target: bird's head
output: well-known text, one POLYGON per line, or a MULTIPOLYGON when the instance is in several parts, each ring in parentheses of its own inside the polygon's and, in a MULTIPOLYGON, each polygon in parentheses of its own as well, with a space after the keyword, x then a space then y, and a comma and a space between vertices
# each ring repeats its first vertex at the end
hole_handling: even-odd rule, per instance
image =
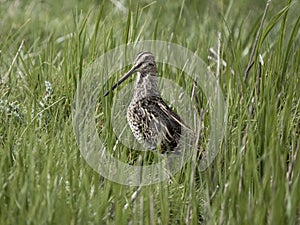
MULTIPOLYGON (((134 63, 130 70, 112 86, 111 91, 112 91, 122 83, 128 78, 132 75, 137 72, 139 72, 142 77, 151 76, 156 76, 157 72, 156 63, 155 64, 155 59, 152 53, 147 51, 143 51, 143 52, 138 53, 136 57, 135 58, 134 63)), ((107 90, 104 95, 105 96, 107 96, 110 92, 110 90, 107 90)))

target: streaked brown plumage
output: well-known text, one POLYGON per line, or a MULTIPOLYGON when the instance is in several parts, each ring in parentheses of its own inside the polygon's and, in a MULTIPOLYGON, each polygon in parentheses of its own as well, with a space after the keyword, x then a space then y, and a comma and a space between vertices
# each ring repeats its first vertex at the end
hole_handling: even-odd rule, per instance
MULTIPOLYGON (((178 115, 164 102, 158 89, 157 69, 155 59, 151 52, 140 52, 136 57, 132 67, 117 83, 113 85, 112 90, 113 90, 133 74, 137 72, 137 78, 134 93, 130 104, 127 110, 127 120, 134 136, 141 143, 146 145, 146 147, 152 150, 160 149, 161 153, 178 152, 180 148, 179 143, 183 128, 189 129, 188 127, 178 115)), ((104 96, 108 95, 110 91, 108 90, 104 95, 104 96)))

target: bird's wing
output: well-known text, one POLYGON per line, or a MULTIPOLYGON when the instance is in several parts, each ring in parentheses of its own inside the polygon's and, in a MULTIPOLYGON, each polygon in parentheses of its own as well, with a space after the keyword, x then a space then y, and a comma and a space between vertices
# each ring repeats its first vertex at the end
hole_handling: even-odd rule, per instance
POLYGON ((143 107, 148 119, 147 120, 148 128, 151 133, 153 138, 153 142, 159 142, 159 138, 162 142, 162 147, 166 149, 167 148, 174 148, 177 146, 182 133, 182 128, 188 128, 184 123, 180 116, 175 113, 161 98, 157 98, 153 99, 152 98, 145 101, 144 103, 149 107, 143 107))
POLYGON ((137 118, 133 121, 140 121, 139 124, 135 124, 136 129, 138 129, 140 134, 143 136, 144 141, 146 141, 148 145, 155 148, 159 143, 161 146, 162 153, 166 151, 171 151, 178 146, 179 141, 182 134, 182 128, 186 129, 191 130, 183 121, 161 98, 157 97, 153 97, 151 98, 146 98, 139 101, 132 109, 131 108, 133 116, 137 118))
POLYGON ((172 110, 163 100, 162 100, 158 102, 159 107, 162 111, 164 114, 164 116, 172 118, 172 120, 176 121, 176 123, 177 123, 183 128, 188 129, 186 130, 191 130, 191 128, 187 125, 186 125, 179 115, 172 110))

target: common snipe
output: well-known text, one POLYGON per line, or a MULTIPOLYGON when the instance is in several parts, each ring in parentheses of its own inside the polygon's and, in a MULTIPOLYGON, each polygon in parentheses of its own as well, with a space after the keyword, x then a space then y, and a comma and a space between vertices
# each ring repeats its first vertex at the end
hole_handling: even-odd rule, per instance
MULTIPOLYGON (((179 142, 183 129, 190 129, 183 121, 180 116, 175 113, 163 100, 160 92, 158 88, 158 74, 155 59, 151 52, 140 52, 135 59, 132 67, 117 83, 112 86, 111 90, 113 90, 133 74, 137 72, 137 78, 133 96, 127 110, 127 120, 133 134, 139 143, 146 144, 146 147, 152 150, 159 149, 161 153, 176 152, 178 153, 180 149, 179 142)), ((111 92, 108 89, 104 95, 106 96, 111 92)))

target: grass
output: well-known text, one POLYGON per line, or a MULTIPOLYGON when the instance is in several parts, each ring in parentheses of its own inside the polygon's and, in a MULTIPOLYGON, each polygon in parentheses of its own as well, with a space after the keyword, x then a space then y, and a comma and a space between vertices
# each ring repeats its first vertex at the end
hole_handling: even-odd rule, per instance
MULTIPOLYGON (((254 64, 249 73, 247 81, 243 81, 244 75, 259 26, 265 3, 223 1, 211 2, 151 2, 127 3, 122 7, 114 5, 113 1, 84 3, 80 1, 7 1, 3 0, 0 9, 1 20, 0 49, 0 76, 2 80, 0 87, 0 224, 223 224, 300 224, 300 158, 298 153, 300 144, 300 85, 299 16, 296 10, 300 6, 297 1, 272 1, 257 43, 254 58, 254 64), (218 67, 208 58, 210 48, 217 50, 219 30, 221 34, 221 57, 228 65, 220 68, 219 82, 226 100, 228 113, 226 130, 221 150, 211 167, 200 173, 194 162, 190 162, 177 174, 170 181, 140 188, 125 186, 104 179, 90 167, 81 155, 76 142, 72 124, 73 101, 77 85, 87 68, 101 55, 119 45, 140 40, 155 39, 174 42, 190 49, 203 58, 214 72, 218 67), (45 86, 45 81, 50 81, 54 93, 45 98, 51 90, 45 86), (258 63, 261 54, 264 63, 258 63)), ((115 138, 107 132, 108 147, 114 146, 115 138)), ((100 103, 98 110, 110 113, 109 109, 100 103)), ((110 129, 110 124, 100 122, 99 127, 110 129)), ((117 151, 128 152, 125 147, 120 146, 117 151)), ((205 98, 200 94, 202 101, 205 106, 205 98)), ((177 82, 183 84, 179 77, 177 82)))

